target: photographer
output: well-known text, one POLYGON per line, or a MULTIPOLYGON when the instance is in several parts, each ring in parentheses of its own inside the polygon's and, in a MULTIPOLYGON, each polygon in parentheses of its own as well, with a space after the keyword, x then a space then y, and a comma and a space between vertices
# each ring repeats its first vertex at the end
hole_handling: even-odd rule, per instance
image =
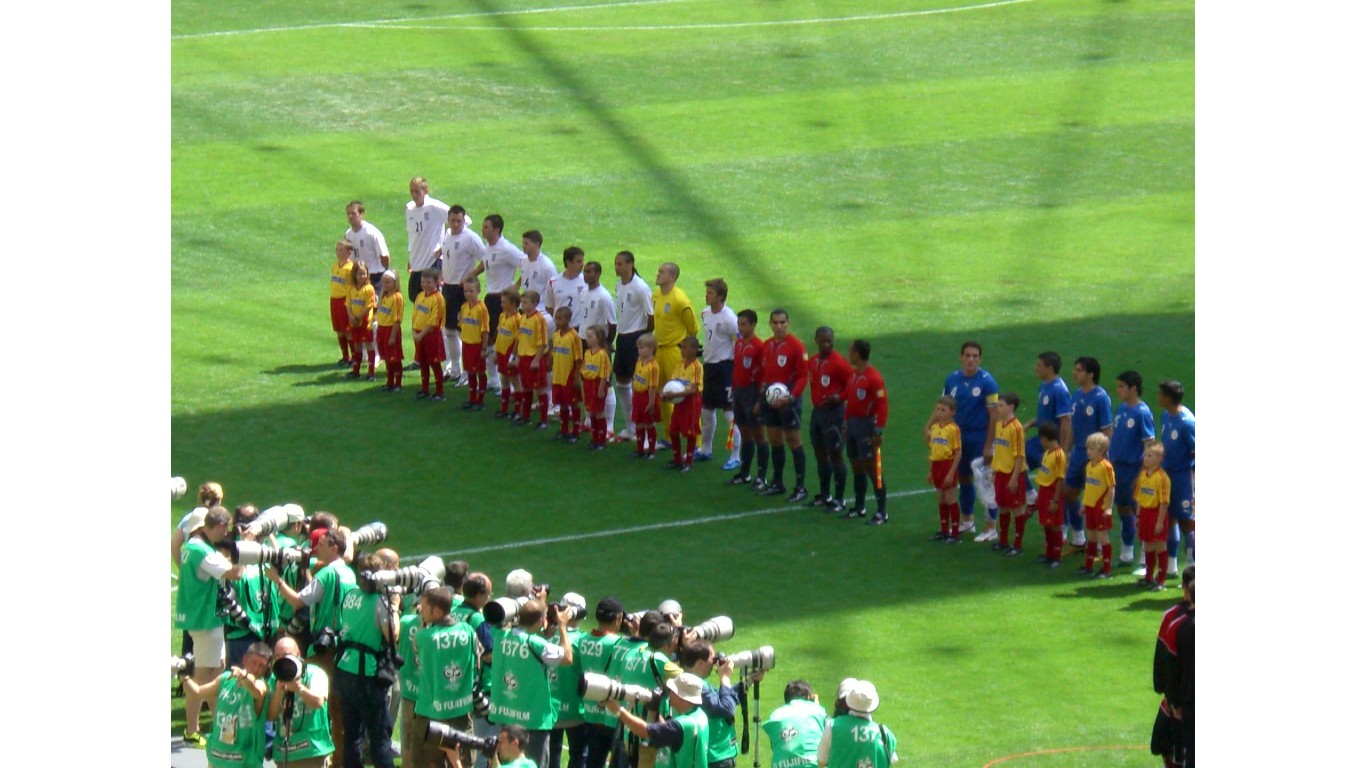
POLYGON ((573 650, 574 665, 553 667, 550 672, 552 694, 558 706, 557 719, 551 734, 548 751, 550 768, 560 768, 562 747, 567 737, 569 754, 569 768, 583 768, 587 754, 587 725, 584 718, 584 701, 577 691, 582 675, 577 663, 580 643, 585 634, 578 627, 586 614, 586 601, 582 595, 568 591, 554 610, 571 613, 565 631, 573 650))
MULTIPOLYGON (((596 628, 589 634, 581 635, 575 646, 574 663, 579 678, 586 672, 608 674, 613 651, 621 638, 619 634, 624 614, 624 606, 614 597, 608 596, 599 601, 595 611, 596 628)), ((585 763, 581 766, 575 763, 576 754, 571 753, 570 768, 604 768, 615 734, 616 720, 602 705, 594 702, 583 701, 583 710, 587 738, 585 763)))
POLYGON ((788 683, 784 690, 784 704, 773 711, 762 725, 762 729, 769 739, 772 758, 772 768, 816 768, 818 750, 825 728, 826 714, 820 704, 817 696, 806 681, 798 679, 788 683))
POLYGON ((398 594, 385 595, 369 576, 382 569, 383 562, 376 554, 366 554, 359 557, 356 564, 361 576, 356 586, 345 592, 339 613, 340 632, 337 639, 336 682, 344 730, 343 753, 343 768, 362 768, 361 747, 368 736, 371 762, 378 768, 394 768, 391 742, 392 724, 388 711, 387 693, 396 676, 394 644, 398 636, 398 594))
POLYGON ((275 724, 276 740, 274 751, 278 765, 300 768, 325 768, 334 750, 328 718, 329 679, 318 665, 302 663, 300 648, 294 639, 286 636, 276 642, 272 662, 276 674, 272 677, 267 716, 275 724), (281 667, 275 664, 290 656, 295 664, 285 663, 284 668, 301 668, 301 674, 287 682, 280 679, 281 667))
POLYGON ((608 710, 637 738, 649 741, 657 751, 653 763, 661 768, 706 768, 709 734, 707 716, 701 709, 703 682, 694 675, 685 672, 666 682, 669 709, 675 714, 660 722, 648 723, 640 717, 622 708, 617 701, 610 699, 604 702, 608 710))
POLYGON ((271 648, 262 642, 250 647, 244 657, 244 667, 233 667, 202 686, 192 679, 182 679, 188 695, 192 691, 196 697, 215 697, 216 705, 213 725, 207 743, 207 762, 214 768, 258 768, 263 765, 265 748, 265 704, 267 693, 265 677, 269 669, 271 648))
MULTIPOLYGON (((497 732, 496 751, 499 768, 535 768, 535 763, 523 753, 528 739, 527 729, 514 725, 505 725, 497 732)), ((445 753, 450 768, 464 768, 468 765, 464 746, 460 751, 442 746, 441 751, 445 753)))
MULTIPOLYGON (((481 669, 480 686, 485 697, 491 694, 492 676, 488 671, 492 661, 493 633, 482 612, 491 597, 492 583, 490 578, 482 572, 474 572, 467 576, 461 588, 463 602, 453 608, 452 615, 459 621, 467 623, 473 628, 480 642, 479 660, 481 669)), ((498 734, 498 729, 484 716, 475 715, 475 735, 482 738, 498 734)), ((486 768, 489 760, 481 753, 471 768, 486 768)))
MULTIPOLYGON (((251 564, 241 566, 242 574, 240 578, 225 582, 246 616, 246 622, 235 621, 229 616, 224 617, 227 665, 232 666, 240 665, 246 650, 251 644, 267 640, 279 625, 275 620, 273 605, 275 594, 274 586, 266 577, 260 565, 251 564)), ((255 505, 249 503, 238 506, 233 513, 232 528, 236 540, 255 542, 257 538, 248 527, 259 515, 259 510, 255 505)), ((232 541, 226 538, 219 545, 232 547, 232 541)))
POLYGON ((873 721, 870 714, 878 708, 879 698, 873 683, 860 680, 853 685, 845 699, 849 710, 848 714, 836 716, 826 725, 817 753, 818 766, 834 768, 885 768, 898 761, 895 736, 884 726, 873 721))
MULTIPOLYGON (((743 683, 732 685, 731 678, 734 672, 734 664, 729 658, 718 663, 716 654, 711 644, 705 641, 691 640, 684 643, 679 653, 680 664, 687 672, 696 676, 702 681, 702 708, 708 718, 709 736, 707 761, 709 768, 734 768, 739 752, 735 728, 736 707, 745 694, 743 683), (720 688, 713 688, 706 680, 714 669, 718 672, 720 688)), ((763 671, 755 671, 754 680, 762 680, 763 671)))
POLYGON ((491 693, 490 722, 501 725, 519 725, 528 729, 530 739, 524 746, 529 757, 541 768, 547 768, 549 735, 557 719, 557 707, 551 691, 548 669, 557 666, 570 666, 573 662, 573 651, 567 631, 568 612, 558 612, 559 644, 552 644, 538 634, 547 626, 547 607, 541 599, 533 599, 521 606, 516 627, 496 635, 491 670, 493 685, 491 693))
MULTIPOLYGON (((185 741, 187 745, 203 748, 206 742, 199 730, 199 711, 206 700, 196 691, 218 678, 224 667, 225 655, 225 637, 223 623, 217 612, 218 590, 223 581, 239 578, 244 570, 240 566, 234 567, 225 556, 215 551, 215 545, 227 537, 230 529, 230 513, 219 505, 201 512, 197 509, 187 526, 190 537, 180 551, 181 565, 174 617, 175 626, 189 633, 198 662, 193 679, 194 687, 187 685, 185 699, 186 721, 185 741)), ((210 714, 214 712, 215 704, 209 700, 210 714)))
MULTIPOLYGON (((623 639, 617 643, 609 669, 608 675, 625 684, 631 684, 650 689, 662 689, 666 682, 682 674, 682 669, 669 658, 677 649, 678 629, 658 611, 648 611, 640 618, 638 630, 644 641, 623 639)), ((638 768, 652 768, 655 764, 656 748, 652 745, 637 745, 635 761, 620 759, 629 753, 626 744, 618 742, 614 747, 618 760, 617 765, 632 763, 638 768)), ((666 717, 670 714, 669 705, 671 698, 659 703, 659 716, 666 717)), ((639 718, 647 713, 644 705, 636 704, 632 711, 639 718)))
MULTIPOLYGON (((423 739, 429 722, 436 721, 473 735, 472 715, 474 684, 477 673, 477 641, 473 628, 467 623, 455 620, 451 614, 453 594, 449 587, 441 587, 425 592, 419 600, 417 609, 425 625, 415 636, 415 653, 419 670, 419 688, 414 708, 413 732, 417 740, 410 748, 408 733, 404 733, 404 749, 417 752, 415 762, 404 761, 404 765, 439 767, 443 762, 440 750, 423 739)), ((462 763, 472 766, 472 753, 468 746, 461 746, 462 763)))

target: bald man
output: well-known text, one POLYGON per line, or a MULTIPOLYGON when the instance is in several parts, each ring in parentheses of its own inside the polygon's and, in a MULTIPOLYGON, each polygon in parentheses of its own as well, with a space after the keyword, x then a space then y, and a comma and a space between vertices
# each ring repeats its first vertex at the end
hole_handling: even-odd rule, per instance
POLYGON ((271 664, 276 672, 272 682, 266 715, 274 725, 276 736, 274 751, 275 760, 286 762, 294 768, 323 768, 334 751, 328 717, 329 679, 321 667, 304 662, 297 642, 286 635, 275 644, 271 664))

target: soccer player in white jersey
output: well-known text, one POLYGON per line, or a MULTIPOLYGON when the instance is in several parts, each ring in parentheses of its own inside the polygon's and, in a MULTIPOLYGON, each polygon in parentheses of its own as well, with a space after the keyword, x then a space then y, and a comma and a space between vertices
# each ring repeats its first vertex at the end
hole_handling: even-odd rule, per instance
MULTIPOLYGON (((627 404, 632 402, 632 379, 638 359, 637 341, 653 327, 653 307, 651 287, 639 274, 635 268, 635 256, 629 251, 620 251, 613 262, 618 279, 615 296, 616 312, 619 324, 613 366, 616 382, 614 386, 618 401, 627 404)), ((635 428, 628 417, 626 430, 621 437, 625 440, 634 440, 635 428)), ((607 426, 610 433, 615 428, 610 419, 607 426)))
MULTIPOLYGON (((526 254, 502 236, 505 223, 502 215, 494 213, 484 218, 481 231, 486 244, 483 260, 476 267, 473 276, 486 272, 485 287, 485 303, 489 314, 490 328, 495 328, 502 315, 502 292, 518 288, 518 272, 527 260, 526 254)), ((492 344, 490 345, 488 366, 492 369, 496 369, 492 344)), ((498 394, 490 388, 489 394, 498 394)))
MULTIPOLYGON (((617 331, 615 303, 611 294, 601 283, 602 265, 595 261, 583 265, 582 274, 584 289, 576 301, 574 325, 582 336, 592 325, 600 325, 607 331, 603 346, 610 351, 617 331)), ((612 440, 616 437, 613 428, 617 399, 615 387, 609 385, 605 398, 603 411, 607 429, 606 439, 612 440)), ((567 265, 566 274, 570 271, 567 265)), ((578 260, 582 261, 581 254, 578 260)))
MULTIPOLYGON (((353 200, 346 206, 346 214, 350 227, 343 233, 343 238, 353 245, 353 258, 365 266, 377 296, 381 293, 381 282, 384 271, 390 268, 390 254, 384 236, 378 228, 364 220, 365 206, 361 200, 353 200)), ((378 325, 377 320, 372 323, 372 336, 378 325)), ((375 342, 371 341, 367 346, 375 350, 375 342)))
POLYGON ((701 443, 695 459, 700 461, 712 459, 712 444, 717 426, 717 410, 725 411, 731 454, 721 469, 729 471, 739 468, 741 439, 733 417, 731 401, 735 343, 739 335, 737 314, 725 304, 729 288, 722 278, 706 281, 706 306, 700 314, 704 333, 702 406, 701 417, 701 443))
POLYGON ((462 342, 459 327, 459 308, 464 302, 463 281, 473 273, 483 256, 485 247, 482 239, 469 228, 471 222, 463 206, 453 204, 449 209, 447 219, 448 233, 442 239, 440 247, 441 270, 443 286, 441 290, 447 306, 447 320, 443 331, 447 353, 445 378, 460 386, 465 376, 461 369, 462 342))
POLYGON ((555 275, 550 281, 546 303, 547 309, 553 313, 561 307, 568 307, 571 311, 571 326, 577 327, 580 318, 579 305, 581 297, 587 289, 587 283, 583 275, 585 255, 583 249, 572 245, 564 250, 562 258, 563 271, 555 275))
POLYGON ((412 178, 409 188, 412 199, 406 206, 405 214, 409 249, 407 269, 409 276, 408 293, 409 301, 413 302, 422 291, 421 276, 423 271, 433 267, 439 254, 440 243, 444 236, 449 206, 428 194, 429 186, 426 179, 420 176, 412 178))
POLYGON ((536 309, 546 316, 549 326, 553 328, 553 308, 547 302, 548 290, 551 280, 558 274, 552 260, 541 251, 543 240, 542 234, 537 230, 533 229, 522 234, 522 249, 525 254, 526 261, 521 267, 520 293, 525 294, 530 291, 534 291, 541 297, 536 309))

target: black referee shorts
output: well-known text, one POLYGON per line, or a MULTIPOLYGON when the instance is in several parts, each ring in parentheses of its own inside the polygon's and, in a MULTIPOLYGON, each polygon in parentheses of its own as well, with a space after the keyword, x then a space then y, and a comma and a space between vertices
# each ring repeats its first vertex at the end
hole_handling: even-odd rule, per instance
POLYGON ((732 406, 732 381, 734 360, 725 360, 714 363, 703 363, 703 377, 702 408, 718 410, 730 410, 732 406))

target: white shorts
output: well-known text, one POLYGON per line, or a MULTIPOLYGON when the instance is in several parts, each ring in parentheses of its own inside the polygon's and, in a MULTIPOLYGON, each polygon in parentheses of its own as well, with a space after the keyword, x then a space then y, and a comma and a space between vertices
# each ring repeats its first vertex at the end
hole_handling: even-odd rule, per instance
POLYGON ((220 626, 209 630, 195 630, 189 632, 193 645, 193 651, 197 668, 220 668, 224 666, 226 653, 224 627, 220 626))

